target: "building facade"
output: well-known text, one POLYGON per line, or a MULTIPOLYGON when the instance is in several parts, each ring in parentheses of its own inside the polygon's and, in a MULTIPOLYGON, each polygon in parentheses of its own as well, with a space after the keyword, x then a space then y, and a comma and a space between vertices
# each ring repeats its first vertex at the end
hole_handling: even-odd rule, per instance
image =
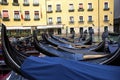
MULTIPOLYGON (((7 25, 8 29, 12 30, 15 29, 23 29, 24 26, 24 29, 31 29, 37 27, 38 29, 47 29, 49 33, 50 32, 57 34, 61 34, 61 33, 65 34, 66 33, 71 33, 74 29, 76 33, 80 33, 80 32, 85 30, 91 27, 93 28, 95 33, 99 34, 103 32, 105 27, 108 27, 109 31, 113 32, 114 11, 114 0, 0 0, 1 5, 0 9, 1 15, 1 22, 7 25)), ((40 30, 42 31, 44 30, 40 30)))

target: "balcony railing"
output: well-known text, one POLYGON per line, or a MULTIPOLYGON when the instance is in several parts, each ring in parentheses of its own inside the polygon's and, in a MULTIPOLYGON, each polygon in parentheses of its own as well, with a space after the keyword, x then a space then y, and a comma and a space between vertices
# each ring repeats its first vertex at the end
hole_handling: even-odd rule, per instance
POLYGON ((62 10, 56 10, 56 12, 62 12, 62 10))
POLYGON ((83 8, 79 8, 78 11, 84 11, 84 9, 83 8))
POLYGON ((29 3, 23 3, 23 6, 29 6, 29 3))
POLYGON ((61 24, 63 22, 59 21, 58 20, 57 24, 61 24))
POLYGON ((94 9, 93 8, 89 8, 88 11, 93 11, 94 9))
POLYGON ((8 2, 1 2, 1 5, 8 5, 8 2))
POLYGON ((47 13, 53 13, 53 11, 52 10, 48 10, 47 13))
POLYGON ((88 22, 93 22, 93 20, 88 20, 88 22))
POLYGON ((33 3, 33 6, 39 6, 39 3, 33 3))
POLYGON ((74 24, 74 21, 69 21, 69 24, 74 24))
POLYGON ((104 11, 107 11, 111 8, 104 8, 104 11))
POLYGON ((71 10, 67 10, 70 12, 74 12, 74 9, 69 9, 71 10))
POLYGON ((48 22, 49 25, 52 25, 54 23, 52 22, 48 22))
POLYGON ((39 18, 34 18, 35 21, 39 21, 41 19, 39 18))
POLYGON ((1 19, 4 21, 10 21, 9 17, 7 17, 5 18, 1 19))
POLYGON ((109 22, 109 20, 104 20, 104 22, 109 22))
POLYGON ((84 21, 80 20, 82 21, 78 21, 78 23, 84 23, 84 21))
POLYGON ((30 19, 26 18, 25 17, 24 21, 30 21, 30 19))
POLYGON ((13 6, 19 6, 19 3, 14 3, 16 2, 12 3, 13 6))
POLYGON ((14 21, 20 21, 19 17, 18 19, 14 18, 14 21))

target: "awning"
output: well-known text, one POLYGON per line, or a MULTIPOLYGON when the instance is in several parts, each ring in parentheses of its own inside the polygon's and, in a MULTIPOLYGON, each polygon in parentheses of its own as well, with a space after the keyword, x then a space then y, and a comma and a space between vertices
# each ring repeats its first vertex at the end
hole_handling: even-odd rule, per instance
MULTIPOLYGON (((41 25, 37 26, 37 29, 44 29, 57 28, 63 28, 64 24, 60 24, 62 25, 41 25)), ((31 26, 9 26, 8 25, 7 30, 11 30, 22 29, 22 30, 27 29, 31 29, 32 27, 33 26, 29 27, 31 26)))
POLYGON ((14 27, 7 27, 7 30, 11 30, 22 29, 22 30, 27 29, 31 29, 31 27, 26 27, 20 26, 16 26, 14 27))
POLYGON ((65 25, 62 24, 60 25, 47 25, 37 26, 37 29, 43 29, 56 28, 61 28, 65 25))

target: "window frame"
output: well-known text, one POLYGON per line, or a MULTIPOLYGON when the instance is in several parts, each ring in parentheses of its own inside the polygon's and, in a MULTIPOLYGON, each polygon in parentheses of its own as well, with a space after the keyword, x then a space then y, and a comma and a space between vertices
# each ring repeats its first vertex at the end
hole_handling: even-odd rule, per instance
POLYGON ((14 21, 20 21, 20 11, 16 10, 14 12, 14 21), (17 16, 17 17, 16 18, 16 16, 17 16))
POLYGON ((38 11, 34 11, 34 20, 40 20, 40 12, 38 11))
POLYGON ((88 16, 88 22, 93 22, 93 17, 92 16, 88 16))
POLYGON ((25 16, 24 19, 26 21, 30 21, 30 11, 24 11, 25 16))

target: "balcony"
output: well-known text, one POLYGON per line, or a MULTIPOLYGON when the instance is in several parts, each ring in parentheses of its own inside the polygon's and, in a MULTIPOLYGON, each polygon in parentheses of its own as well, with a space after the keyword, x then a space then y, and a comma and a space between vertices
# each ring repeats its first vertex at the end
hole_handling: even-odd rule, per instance
POLYGON ((111 8, 104 8, 104 11, 107 11, 111 8))
POLYGON ((29 6, 29 3, 23 3, 23 6, 29 6))
POLYGON ((74 12, 74 9, 69 9, 71 10, 67 10, 70 12, 74 12))
POLYGON ((39 6, 39 3, 33 3, 33 6, 39 6))
POLYGON ((94 21, 92 20, 88 20, 88 23, 92 23, 94 21))
POLYGON ((52 25, 54 23, 52 22, 48 22, 49 25, 52 25))
POLYGON ((63 22, 59 21, 58 20, 57 24, 61 24, 63 22))
POLYGON ((14 3, 16 2, 12 3, 13 6, 19 6, 19 3, 14 3))
POLYGON ((8 2, 1 2, 1 5, 8 5, 8 2))
POLYGON ((41 19, 39 18, 34 18, 35 21, 39 21, 41 19))
POLYGON ((54 11, 51 10, 47 11, 47 13, 54 13, 52 12, 54 11))
POLYGON ((87 10, 89 11, 93 11, 95 9, 91 8, 89 9, 87 10))
POLYGON ((104 20, 104 22, 109 22, 109 20, 104 20))
POLYGON ((6 17, 1 20, 5 21, 10 21, 9 17, 6 17))
POLYGON ((79 8, 78 11, 84 11, 84 9, 83 8, 79 8))
POLYGON ((84 21, 78 21, 78 23, 84 23, 84 21))
POLYGON ((62 10, 56 10, 56 12, 62 12, 62 10))
POLYGON ((25 17, 24 21, 30 21, 30 19, 26 18, 25 17))
POLYGON ((14 21, 20 21, 19 17, 18 19, 14 18, 14 21))
POLYGON ((69 21, 69 24, 74 24, 74 21, 69 21))

